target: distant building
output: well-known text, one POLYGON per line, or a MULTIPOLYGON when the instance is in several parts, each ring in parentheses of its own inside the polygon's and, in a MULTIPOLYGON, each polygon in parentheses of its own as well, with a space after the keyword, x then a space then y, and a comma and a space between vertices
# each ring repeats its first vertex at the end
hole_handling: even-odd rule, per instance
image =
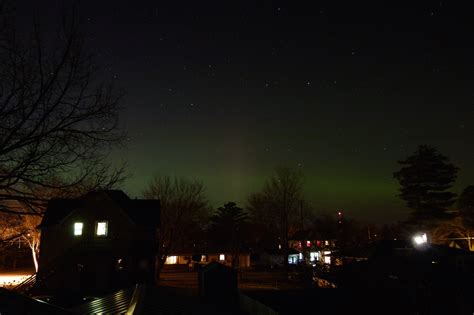
POLYGON ((314 263, 318 261, 328 264, 332 263, 330 257, 331 253, 336 247, 336 240, 334 239, 323 238, 312 230, 301 230, 294 233, 290 238, 288 242, 288 247, 294 249, 302 254, 297 262, 314 263))
POLYGON ((198 251, 194 250, 179 250, 175 251, 168 255, 164 265, 186 265, 192 268, 196 264, 206 265, 211 262, 218 262, 224 265, 230 266, 234 266, 240 268, 245 268, 250 267, 251 262, 250 259, 250 253, 245 251, 241 252, 237 257, 232 253, 228 251, 224 250, 212 249, 206 249, 198 251), (233 259, 238 259, 238 263, 234 263, 233 259))
POLYGON ((104 292, 127 286, 136 282, 150 282, 154 280, 155 248, 155 239, 159 222, 160 206, 158 200, 150 200, 130 199, 124 192, 117 190, 105 190, 89 193, 77 199, 51 199, 43 219, 39 227, 41 231, 41 241, 39 267, 37 278, 36 289, 41 287, 50 291, 65 290, 73 290, 83 292, 104 292))
MULTIPOLYGON (((257 251, 252 254, 252 265, 256 266, 275 267, 280 267, 285 265, 285 255, 283 249, 269 248, 267 249, 262 249, 257 251)), ((287 253, 288 255, 288 264, 292 265, 297 264, 302 262, 302 254, 298 251, 292 248, 289 248, 287 253)))

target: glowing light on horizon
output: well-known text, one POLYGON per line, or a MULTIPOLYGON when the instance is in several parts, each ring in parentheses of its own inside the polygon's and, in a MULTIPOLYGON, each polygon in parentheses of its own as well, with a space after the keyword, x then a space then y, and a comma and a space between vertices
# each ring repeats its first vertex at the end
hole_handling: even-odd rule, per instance
POLYGON ((424 234, 414 236, 413 238, 413 242, 414 241, 416 245, 421 245, 427 243, 427 237, 426 233, 422 233, 424 234))

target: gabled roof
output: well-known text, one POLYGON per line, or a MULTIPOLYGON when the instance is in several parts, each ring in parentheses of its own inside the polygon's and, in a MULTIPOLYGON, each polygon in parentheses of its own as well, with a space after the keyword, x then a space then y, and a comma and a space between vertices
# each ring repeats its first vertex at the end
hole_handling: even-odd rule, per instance
MULTIPOLYGON (((281 249, 273 248, 263 249, 264 253, 265 253, 269 255, 283 255, 284 253, 285 252, 281 249)), ((300 253, 300 252, 293 248, 288 248, 287 253, 289 255, 295 255, 300 253)))
POLYGON ((292 234, 289 239, 292 240, 314 240, 318 239, 318 235, 315 234, 313 230, 309 229, 307 230, 299 230, 292 234))
POLYGON ((80 207, 84 202, 80 199, 73 199, 57 198, 49 200, 47 209, 44 215, 40 225, 38 227, 40 228, 46 226, 50 226, 58 224, 61 220, 70 214, 75 209, 80 207))
POLYGON ((102 190, 88 193, 78 198, 72 199, 59 198, 50 200, 44 216, 39 228, 58 224, 75 210, 84 206, 86 200, 94 202, 94 198, 105 195, 116 203, 130 219, 133 222, 138 225, 155 226, 159 226, 160 214, 160 204, 159 200, 137 199, 130 199, 122 190, 102 190))

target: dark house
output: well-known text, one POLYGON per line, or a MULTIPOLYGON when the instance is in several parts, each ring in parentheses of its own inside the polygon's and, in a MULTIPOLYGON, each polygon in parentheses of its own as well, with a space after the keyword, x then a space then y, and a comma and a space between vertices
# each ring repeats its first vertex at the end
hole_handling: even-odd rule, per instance
POLYGON ((47 210, 39 227, 41 231, 41 242, 39 266, 35 290, 40 290, 50 292, 60 292, 73 291, 85 293, 93 293, 106 292, 131 285, 138 282, 150 282, 154 281, 155 243, 156 232, 159 225, 159 200, 150 200, 130 199, 126 194, 118 190, 104 190, 89 193, 77 199, 52 199, 49 203, 47 210))

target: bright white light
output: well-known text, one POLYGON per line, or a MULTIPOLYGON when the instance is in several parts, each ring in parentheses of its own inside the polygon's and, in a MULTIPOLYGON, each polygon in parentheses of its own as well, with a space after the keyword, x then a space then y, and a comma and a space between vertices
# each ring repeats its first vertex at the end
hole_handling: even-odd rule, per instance
POLYGON ((413 242, 414 241, 416 245, 420 245, 426 243, 427 243, 427 238, 426 233, 422 233, 424 234, 414 236, 413 238, 413 242))
POLYGON ((301 253, 299 253, 299 259, 302 260, 303 258, 303 254, 301 253))
POLYGON ((225 255, 224 254, 220 254, 219 256, 219 260, 222 261, 226 260, 225 259, 225 255))
POLYGON ((324 251, 323 254, 326 255, 330 255, 331 253, 331 251, 324 251))
POLYGON ((97 226, 96 231, 97 236, 106 236, 107 234, 107 222, 105 221, 101 221, 103 222, 97 222, 97 226))
POLYGON ((167 256, 165 263, 166 264, 176 264, 177 262, 177 256, 167 256))
POLYGON ((312 262, 316 260, 319 260, 319 253, 317 252, 310 252, 310 261, 312 262))
POLYGON ((74 235, 77 236, 78 236, 82 235, 83 227, 83 223, 81 222, 77 222, 75 223, 74 224, 74 235))
POLYGON ((331 257, 329 256, 325 256, 324 259, 324 263, 329 264, 331 263, 331 257))

